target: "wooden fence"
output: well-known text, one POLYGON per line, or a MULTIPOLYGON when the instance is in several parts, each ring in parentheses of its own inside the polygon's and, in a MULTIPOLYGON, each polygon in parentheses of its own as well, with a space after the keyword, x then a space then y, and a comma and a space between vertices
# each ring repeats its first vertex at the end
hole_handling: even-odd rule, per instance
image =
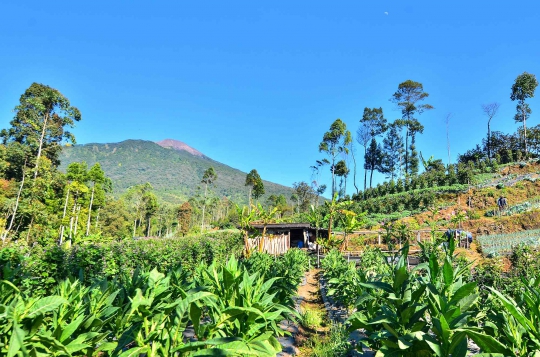
POLYGON ((289 235, 282 234, 278 236, 268 237, 269 236, 252 238, 248 239, 249 249, 257 251, 261 250, 261 243, 262 245, 262 251, 274 255, 278 255, 286 253, 290 246, 290 240, 289 235))

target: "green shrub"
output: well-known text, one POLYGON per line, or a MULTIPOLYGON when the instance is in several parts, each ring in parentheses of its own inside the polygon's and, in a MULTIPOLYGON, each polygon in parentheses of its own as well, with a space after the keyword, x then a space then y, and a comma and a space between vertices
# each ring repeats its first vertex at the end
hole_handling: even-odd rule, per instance
POLYGON ((218 232, 206 235, 190 236, 175 238, 158 238, 79 245, 75 245, 68 249, 64 249, 55 245, 44 247, 38 245, 32 248, 16 247, 4 248, 0 250, 0 271, 3 277, 27 289, 44 294, 49 292, 56 282, 71 276, 79 277, 86 285, 97 279, 117 279, 124 281, 129 278, 135 269, 150 270, 156 268, 161 271, 168 271, 173 270, 180 266, 188 272, 192 273, 201 262, 208 264, 214 261, 224 262, 232 255, 240 256, 243 248, 242 238, 238 232, 218 232))
POLYGON ((480 219, 481 217, 481 216, 478 212, 474 210, 471 210, 467 212, 469 219, 473 220, 480 219))

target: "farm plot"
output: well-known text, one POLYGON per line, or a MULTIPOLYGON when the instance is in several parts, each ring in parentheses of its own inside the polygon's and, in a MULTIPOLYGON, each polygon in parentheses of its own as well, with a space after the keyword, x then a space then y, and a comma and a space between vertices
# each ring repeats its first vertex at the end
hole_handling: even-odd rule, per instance
POLYGON ((540 230, 529 230, 520 232, 504 234, 478 236, 477 240, 481 248, 482 252, 485 256, 495 256, 499 255, 510 254, 513 248, 522 244, 529 246, 536 247, 540 246, 540 230))

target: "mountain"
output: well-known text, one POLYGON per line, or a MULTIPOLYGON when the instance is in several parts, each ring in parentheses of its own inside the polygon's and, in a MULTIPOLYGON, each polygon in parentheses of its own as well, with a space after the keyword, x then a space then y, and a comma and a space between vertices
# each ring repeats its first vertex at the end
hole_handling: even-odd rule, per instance
MULTIPOLYGON (((128 140, 118 143, 110 143, 106 144, 94 143, 64 147, 61 156, 60 170, 64 171, 70 163, 85 161, 90 168, 94 163, 99 162, 106 174, 113 182, 113 193, 118 196, 131 186, 148 182, 153 186, 157 195, 165 201, 177 204, 195 195, 205 170, 213 166, 218 176, 213 191, 219 197, 225 196, 238 203, 247 203, 247 189, 244 185, 246 173, 209 158, 197 150, 179 141, 168 139, 157 143, 143 140, 128 140)), ((272 194, 290 196, 292 192, 292 188, 273 183, 268 181, 264 181, 266 194, 261 200, 272 194)))

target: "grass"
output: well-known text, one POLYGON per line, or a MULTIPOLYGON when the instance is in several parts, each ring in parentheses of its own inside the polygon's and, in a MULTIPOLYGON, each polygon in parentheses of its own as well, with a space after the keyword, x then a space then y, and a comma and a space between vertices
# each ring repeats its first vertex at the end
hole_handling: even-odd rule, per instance
POLYGON ((315 309, 307 307, 303 307, 300 313, 300 318, 299 322, 303 327, 314 330, 319 328, 325 325, 324 318, 325 320, 325 313, 319 309, 315 309))
POLYGON ((349 334, 344 326, 340 324, 333 324, 328 333, 324 335, 316 334, 312 335, 307 341, 306 346, 302 351, 302 356, 317 357, 342 357, 347 356, 352 347, 352 346, 348 340, 349 334))

